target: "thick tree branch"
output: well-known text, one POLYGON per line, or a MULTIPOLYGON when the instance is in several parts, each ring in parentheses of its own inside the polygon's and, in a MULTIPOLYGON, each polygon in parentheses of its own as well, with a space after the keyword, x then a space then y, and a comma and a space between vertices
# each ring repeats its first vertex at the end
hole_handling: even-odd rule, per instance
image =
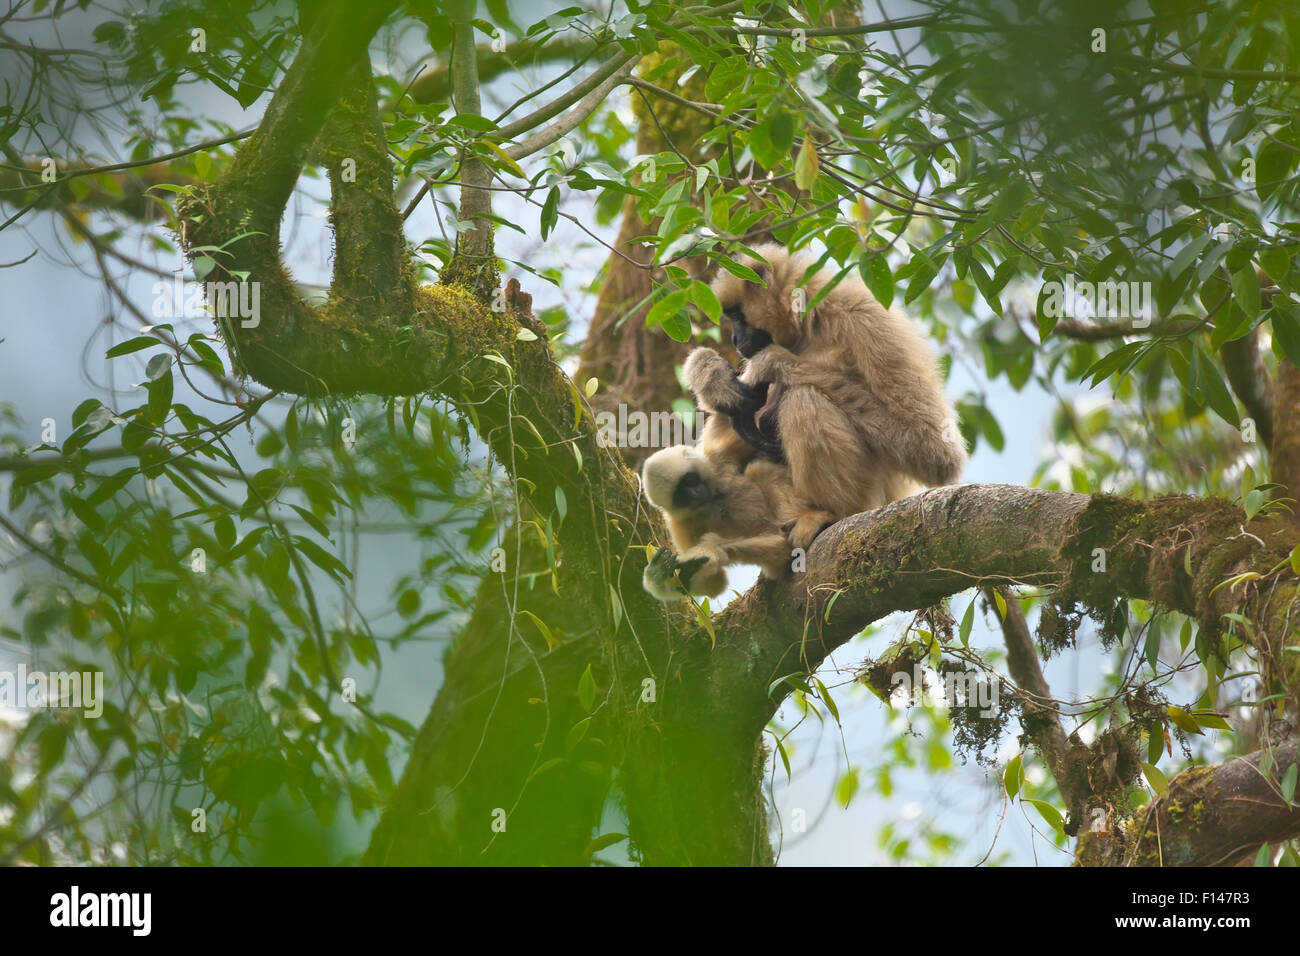
POLYGON ((505 154, 514 160, 522 159, 551 145, 577 127, 593 113, 614 89, 626 82, 632 66, 629 62, 593 89, 557 121, 521 142, 505 149, 505 154))
MULTIPOLYGON (((1139 598, 1195 617, 1209 633, 1218 633, 1223 613, 1243 613, 1260 621, 1260 633, 1246 637, 1275 662, 1274 675, 1295 698, 1300 674, 1282 663, 1281 645, 1295 640, 1287 634, 1290 598, 1296 594, 1296 577, 1285 567, 1276 571, 1300 538, 1288 523, 1274 518, 1252 521, 1249 535, 1241 533, 1246 520, 1240 509, 1223 499, 1174 497, 1145 501, 998 485, 956 485, 936 489, 842 521, 825 531, 810 549, 808 574, 783 581, 763 581, 717 618, 718 646, 753 648, 752 667, 778 675, 802 665, 810 669, 869 624, 895 611, 920 609, 970 587, 987 584, 1026 584, 1051 587, 1086 610, 1105 614, 1119 598, 1139 598), (1233 575, 1250 570, 1264 577, 1235 587, 1217 587, 1233 575), (1105 571, 1091 572, 1098 555, 1105 556, 1105 571)), ((764 720, 777 706, 769 702, 764 720)))
POLYGON ((1273 439, 1273 391, 1271 375, 1263 365, 1259 343, 1258 327, 1247 335, 1224 344, 1221 353, 1227 378, 1233 392, 1256 424, 1256 432, 1266 447, 1271 447, 1273 439))
POLYGON ((1288 360, 1283 359, 1279 363, 1273 393, 1273 433, 1269 448, 1272 480, 1286 487, 1288 497, 1300 498, 1300 369, 1288 360))
POLYGON ((1230 866, 1253 857, 1264 842, 1276 847, 1278 843, 1300 834, 1300 805, 1283 800, 1279 782, 1286 770, 1298 760, 1297 741, 1294 737, 1271 749, 1235 759, 1222 765, 1189 769, 1170 781, 1169 790, 1131 824, 1120 829, 1081 834, 1077 856, 1082 865, 1199 866, 1230 866))

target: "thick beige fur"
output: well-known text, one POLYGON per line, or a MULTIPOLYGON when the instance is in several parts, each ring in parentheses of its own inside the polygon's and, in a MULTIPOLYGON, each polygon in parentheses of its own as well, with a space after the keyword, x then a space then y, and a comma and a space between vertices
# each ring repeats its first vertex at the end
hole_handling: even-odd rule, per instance
MULTIPOLYGON (((701 558, 706 561, 690 578, 690 594, 713 597, 725 590, 728 566, 735 563, 758 564, 765 576, 776 578, 788 573, 794 556, 782 524, 795 519, 798 514, 788 468, 773 462, 755 459, 740 468, 727 458, 711 459, 701 447, 673 446, 650 455, 643 468, 643 487, 647 497, 665 515, 679 563, 701 558), (710 498, 695 508, 675 507, 672 494, 688 472, 700 476, 712 491, 710 498)), ((671 573, 650 564, 642 578, 647 591, 662 600, 671 601, 682 595, 671 573)))
MULTIPOLYGON (((739 306, 749 324, 770 334, 774 342, 749 359, 740 377, 745 383, 775 382, 769 401, 779 401, 778 431, 789 467, 795 500, 810 510, 797 516, 791 543, 804 548, 824 525, 824 511, 837 519, 905 497, 924 487, 956 482, 968 458, 951 403, 945 396, 933 351, 916 325, 900 312, 883 308, 859 279, 847 276, 811 311, 797 312, 799 301, 811 302, 828 278, 820 273, 799 286, 809 262, 773 244, 755 249, 767 261, 749 263, 766 281, 766 287, 723 272, 713 285, 724 310, 739 306)), ((698 350, 688 358, 686 379, 703 406, 735 371, 714 352, 711 359, 698 350)), ((713 415, 706 426, 702 446, 711 458, 745 459, 725 416, 713 415)))

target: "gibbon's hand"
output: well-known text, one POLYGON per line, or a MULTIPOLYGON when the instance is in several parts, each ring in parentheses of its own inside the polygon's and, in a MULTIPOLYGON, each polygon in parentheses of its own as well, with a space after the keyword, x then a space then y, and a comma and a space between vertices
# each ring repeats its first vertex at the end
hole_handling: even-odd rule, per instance
POLYGON ((696 572, 710 559, 706 556, 700 556, 695 558, 681 561, 676 564, 678 579, 689 594, 691 583, 696 572))
POLYGON ((805 383, 801 380, 806 376, 798 374, 799 369, 809 369, 793 352, 779 345, 771 344, 746 359, 744 376, 751 381, 761 381, 792 385, 805 383))
POLYGON ((699 347, 689 355, 683 369, 683 377, 701 406, 710 411, 728 415, 738 436, 766 456, 778 461, 783 460, 781 446, 775 435, 774 419, 766 431, 755 422, 756 415, 766 403, 771 382, 763 381, 751 385, 740 378, 739 372, 718 353, 706 347, 699 347))
POLYGON ((757 420, 752 416, 732 419, 733 427, 739 437, 756 449, 760 456, 778 463, 785 463, 785 456, 777 428, 777 408, 774 406, 758 416, 757 420))

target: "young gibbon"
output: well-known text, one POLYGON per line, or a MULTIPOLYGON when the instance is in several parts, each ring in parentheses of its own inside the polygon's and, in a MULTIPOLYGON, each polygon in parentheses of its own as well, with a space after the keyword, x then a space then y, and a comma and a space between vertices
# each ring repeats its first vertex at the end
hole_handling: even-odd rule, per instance
POLYGON ((663 512, 677 553, 661 547, 642 574, 646 590, 661 601, 673 601, 685 593, 712 597, 722 592, 727 583, 726 566, 735 563, 758 564, 766 577, 778 578, 788 571, 793 551, 782 526, 807 509, 799 507, 787 466, 754 455, 742 467, 726 457, 712 458, 702 448, 679 445, 660 450, 647 459, 643 467, 643 487, 648 500, 663 512))
POLYGON ((802 301, 811 301, 828 279, 819 273, 800 285, 809 263, 774 244, 755 249, 767 263, 750 262, 766 286, 723 272, 712 285, 733 327, 733 343, 747 361, 741 374, 712 349, 698 348, 687 359, 683 375, 701 407, 717 410, 705 427, 701 448, 711 460, 730 462, 743 469, 745 462, 779 448, 788 464, 797 511, 791 525, 790 546, 807 548, 829 521, 881 506, 927 487, 956 482, 968 458, 953 409, 943 391, 934 355, 918 328, 901 313, 883 308, 857 277, 846 277, 806 315, 795 307, 802 301))

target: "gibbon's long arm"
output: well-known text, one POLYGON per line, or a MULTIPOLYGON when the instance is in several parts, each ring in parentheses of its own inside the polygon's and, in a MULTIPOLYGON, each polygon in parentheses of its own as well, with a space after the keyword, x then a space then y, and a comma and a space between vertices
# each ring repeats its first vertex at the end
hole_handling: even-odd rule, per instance
POLYGON ((731 427, 741 439, 763 456, 775 461, 784 460, 777 431, 777 421, 775 408, 758 415, 768 400, 770 382, 757 380, 752 383, 743 380, 738 372, 718 352, 706 347, 699 347, 689 355, 683 368, 683 376, 689 389, 695 394, 698 405, 709 413, 727 415, 731 427))

